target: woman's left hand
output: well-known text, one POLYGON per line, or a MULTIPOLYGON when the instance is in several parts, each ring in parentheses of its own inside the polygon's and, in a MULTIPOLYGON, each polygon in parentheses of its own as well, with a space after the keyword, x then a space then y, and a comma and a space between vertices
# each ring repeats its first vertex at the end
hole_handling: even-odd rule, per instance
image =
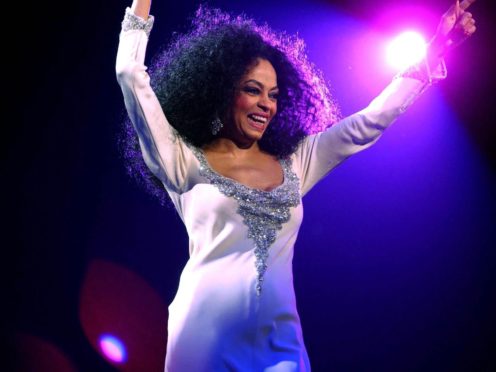
POLYGON ((460 44, 473 34, 476 30, 475 21, 473 18, 471 13, 466 11, 476 0, 463 0, 461 3, 457 0, 442 17, 435 35, 430 44, 430 52, 437 57, 442 57, 460 44))

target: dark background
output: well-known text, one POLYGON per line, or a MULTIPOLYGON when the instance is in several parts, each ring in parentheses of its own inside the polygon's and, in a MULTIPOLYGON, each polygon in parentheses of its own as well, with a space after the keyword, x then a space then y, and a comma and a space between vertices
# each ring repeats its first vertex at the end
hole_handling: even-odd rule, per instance
MULTIPOLYGON (((495 333, 496 180, 495 129, 494 19, 490 1, 478 0, 472 8, 479 31, 448 60, 449 78, 420 101, 403 122, 429 121, 429 103, 441 99, 450 112, 438 116, 448 123, 437 133, 448 142, 428 142, 437 149, 436 159, 414 158, 433 149, 413 140, 417 152, 407 153, 413 124, 393 131, 381 146, 385 152, 396 154, 388 163, 381 149, 358 155, 305 199, 305 220, 295 250, 295 283, 306 343, 315 371, 496 371, 496 350, 491 346, 495 333), (409 178, 400 172, 411 165, 416 177, 409 178), (433 165, 428 172, 414 170, 428 163, 433 165), (352 174, 363 170, 361 178, 352 174)), ((4 237, 4 329, 11 356, 16 352, 23 360, 37 357, 22 344, 27 334, 58 348, 78 371, 114 370, 91 346, 80 323, 82 286, 89 266, 96 260, 116 263, 142 277, 166 305, 172 300, 187 253, 187 234, 172 207, 161 207, 127 177, 117 148, 117 136, 123 116, 123 100, 113 72, 119 28, 127 1, 110 0, 96 3, 71 2, 25 4, 5 14, 15 24, 4 31, 4 85, 2 173, 5 200, 4 237)), ((298 17, 311 17, 305 9, 330 9, 365 25, 390 7, 400 4, 425 6, 440 16, 451 1, 255 1, 246 2, 210 1, 214 5, 237 12, 243 11, 282 30, 287 19, 289 32, 297 32, 298 17)), ((198 1, 163 2, 155 1, 151 11, 157 18, 148 49, 152 55, 176 30, 183 30, 198 1)), ((366 104, 374 95, 359 96, 351 72, 334 66, 323 72, 334 86, 333 92, 346 115, 366 104), (347 96, 355 94, 355 103, 348 103, 347 96)), ((133 316, 146 318, 148 309, 142 308, 133 316)), ((309 41, 309 56, 316 53, 309 41)))

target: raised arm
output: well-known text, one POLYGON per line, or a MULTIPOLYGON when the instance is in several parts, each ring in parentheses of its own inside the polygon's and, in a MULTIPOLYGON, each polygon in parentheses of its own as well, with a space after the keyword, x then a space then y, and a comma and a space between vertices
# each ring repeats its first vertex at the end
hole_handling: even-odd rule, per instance
POLYGON ((134 0, 131 6, 131 11, 136 15, 146 21, 148 19, 150 11, 151 4, 151 0, 134 0))
POLYGON ((148 37, 154 22, 153 16, 149 16, 151 0, 134 0, 131 8, 127 8, 122 27, 116 63, 116 70, 117 78, 122 90, 127 111, 139 138, 140 145, 145 162, 154 175, 160 179, 169 190, 180 193, 184 188, 188 178, 187 176, 192 155, 190 150, 177 135, 168 122, 157 98, 150 85, 150 76, 146 73, 147 68, 144 64, 145 55, 148 37))
POLYGON ((446 72, 443 57, 454 48, 475 32, 475 23, 471 14, 465 11, 475 0, 466 0, 461 3, 457 0, 442 17, 436 33, 429 46, 426 59, 397 76, 390 85, 363 110, 346 118, 323 132, 306 138, 295 153, 295 165, 299 173, 303 195, 307 193, 312 187, 337 165, 350 156, 371 146, 379 139, 385 129, 391 125, 430 85, 446 77, 446 72))

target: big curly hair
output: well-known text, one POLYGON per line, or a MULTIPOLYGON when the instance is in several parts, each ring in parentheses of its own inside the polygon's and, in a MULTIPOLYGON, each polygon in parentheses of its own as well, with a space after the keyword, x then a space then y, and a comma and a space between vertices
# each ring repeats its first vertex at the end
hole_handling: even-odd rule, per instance
MULTIPOLYGON (((272 64, 276 72, 279 91, 277 115, 273 118, 259 143, 261 149, 277 157, 286 157, 293 153, 302 139, 309 135, 323 130, 337 121, 339 113, 336 105, 331 98, 328 88, 320 72, 306 57, 304 41, 298 37, 272 31, 267 25, 258 25, 245 15, 233 16, 225 12, 202 5, 196 12, 189 32, 173 36, 173 41, 153 58, 149 71, 152 87, 169 122, 185 142, 196 147, 201 147, 213 140, 210 124, 216 117, 225 117, 234 103, 236 85, 258 59, 266 59, 272 64)), ((147 168, 142 158, 137 138, 131 123, 127 118, 121 140, 128 173, 165 205, 168 199, 162 184, 147 168)))

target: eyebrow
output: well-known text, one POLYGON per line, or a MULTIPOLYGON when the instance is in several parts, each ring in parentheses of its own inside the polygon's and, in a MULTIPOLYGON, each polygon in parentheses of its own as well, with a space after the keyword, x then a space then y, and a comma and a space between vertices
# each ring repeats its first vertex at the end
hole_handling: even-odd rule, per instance
MULTIPOLYGON (((264 87, 264 85, 260 82, 254 79, 252 79, 245 81, 244 84, 249 83, 250 83, 250 82, 255 84, 259 86, 259 87, 263 89, 264 87)), ((274 87, 269 90, 271 91, 279 88, 278 87, 278 86, 274 86, 274 87)))

